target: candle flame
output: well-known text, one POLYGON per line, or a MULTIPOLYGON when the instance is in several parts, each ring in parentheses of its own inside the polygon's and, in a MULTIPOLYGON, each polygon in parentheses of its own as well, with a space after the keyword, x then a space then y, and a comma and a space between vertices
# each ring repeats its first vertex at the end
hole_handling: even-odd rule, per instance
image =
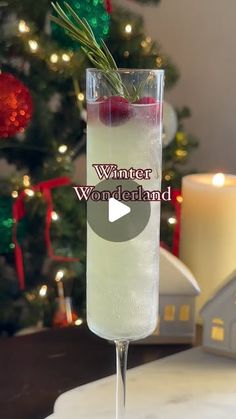
POLYGON ((221 187, 224 186, 225 182, 225 175, 222 173, 218 173, 214 175, 212 179, 212 184, 217 187, 221 187))

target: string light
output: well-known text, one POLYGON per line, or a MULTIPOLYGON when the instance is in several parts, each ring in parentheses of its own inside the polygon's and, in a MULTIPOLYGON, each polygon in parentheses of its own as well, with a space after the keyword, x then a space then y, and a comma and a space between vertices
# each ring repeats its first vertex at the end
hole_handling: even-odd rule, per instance
POLYGON ((66 145, 62 144, 64 145, 60 145, 58 149, 59 153, 63 154, 66 153, 67 149, 68 149, 67 145, 66 145))
POLYGON ((175 173, 171 170, 167 170, 169 171, 165 173, 164 178, 165 180, 169 181, 175 177, 175 173))
POLYGON ((180 131, 179 130, 176 134, 176 141, 181 145, 185 145, 187 144, 187 140, 186 135, 184 132, 180 131))
POLYGON ((54 54, 51 54, 50 59, 51 62, 53 63, 57 63, 59 59, 58 55, 56 53, 52 53, 54 54))
POLYGON ((130 54, 129 51, 124 51, 124 54, 123 54, 125 58, 128 58, 130 54))
POLYGON ((29 187, 30 185, 30 177, 28 175, 24 175, 23 178, 23 184, 25 187, 29 187))
POLYGON ((187 151, 186 150, 178 149, 177 149, 175 153, 177 157, 183 158, 187 156, 187 151))
POLYGON ((27 300, 31 302, 35 300, 36 297, 35 294, 31 293, 27 293, 26 296, 27 300))
POLYGON ((51 217, 53 221, 58 221, 59 219, 59 215, 54 211, 52 211, 51 217))
POLYGON ((179 203, 182 203, 183 201, 183 197, 179 195, 179 196, 176 197, 176 201, 179 203))
POLYGON ((35 40, 29 40, 28 42, 29 46, 32 51, 32 52, 36 52, 37 51, 39 46, 37 41, 35 40))
POLYGON ((77 326, 79 326, 83 324, 83 320, 79 318, 73 323, 77 326))
POLYGON ((27 196, 32 197, 36 194, 35 193, 32 189, 25 189, 24 191, 27 196))
POLYGON ((79 101, 82 101, 80 102, 84 101, 85 96, 84 95, 83 93, 78 93, 77 97, 79 101))
POLYGON ((64 62, 68 62, 72 59, 71 58, 68 54, 64 53, 62 55, 62 59, 64 62))
POLYGON ((55 277, 55 281, 58 282, 60 282, 64 276, 64 271, 60 270, 59 270, 56 275, 55 277))
POLYGON ((18 196, 18 191, 15 190, 11 192, 13 193, 11 194, 13 198, 17 198, 18 196))
POLYGON ((168 222, 171 226, 172 225, 176 224, 177 221, 175 217, 172 217, 168 218, 168 222))
POLYGON ((157 57, 156 60, 157 67, 161 67, 162 65, 162 58, 161 57, 157 57))
POLYGON ((125 27, 125 31, 127 34, 131 34, 132 32, 132 25, 131 24, 127 24, 125 27))
POLYGON ((24 20, 20 20, 18 26, 19 32, 23 33, 27 33, 30 32, 30 29, 24 20))
POLYGON ((47 295, 47 289, 48 289, 47 285, 43 285, 40 289, 39 292, 39 296, 43 298, 44 297, 47 295))

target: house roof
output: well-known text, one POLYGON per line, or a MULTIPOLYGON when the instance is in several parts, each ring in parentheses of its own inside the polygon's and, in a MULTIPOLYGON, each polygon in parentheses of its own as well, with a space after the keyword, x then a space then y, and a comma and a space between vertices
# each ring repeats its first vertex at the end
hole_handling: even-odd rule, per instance
POLYGON ((196 296, 200 294, 200 289, 196 280, 191 272, 182 261, 166 250, 160 247, 160 295, 179 295, 196 296))
POLYGON ((229 293, 231 296, 231 288, 235 288, 236 278, 236 270, 234 270, 231 274, 227 276, 227 278, 223 281, 222 282, 219 287, 217 287, 215 291, 209 299, 203 306, 200 312, 200 314, 204 316, 204 315, 208 308, 210 308, 216 301, 220 296, 223 293, 221 292, 229 293))

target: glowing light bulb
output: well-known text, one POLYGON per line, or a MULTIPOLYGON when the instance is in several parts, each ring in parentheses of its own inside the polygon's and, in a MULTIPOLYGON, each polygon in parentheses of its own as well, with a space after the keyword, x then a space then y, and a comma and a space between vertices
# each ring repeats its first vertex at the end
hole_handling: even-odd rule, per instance
POLYGON ((30 185, 30 177, 28 175, 24 175, 23 178, 23 184, 25 187, 29 187, 30 185))
POLYGON ((13 193, 11 194, 13 198, 17 198, 18 196, 18 192, 16 190, 11 192, 13 193))
POLYGON ((65 62, 69 62, 71 59, 69 55, 65 53, 63 53, 62 56, 62 60, 65 62))
POLYGON ((156 59, 156 63, 158 67, 162 65, 162 58, 161 57, 157 57, 156 59))
POLYGON ((28 33, 30 30, 29 26, 28 26, 24 20, 20 20, 18 26, 18 28, 19 32, 24 33, 28 33))
POLYGON ((168 219, 168 223, 172 225, 176 224, 177 221, 175 217, 171 217, 169 218, 168 219))
POLYGON ((61 271, 58 271, 55 277, 55 281, 57 282, 61 281, 64 275, 64 271, 60 270, 61 271))
POLYGON ((28 42, 29 46, 32 51, 32 52, 36 52, 38 50, 39 46, 37 41, 35 40, 29 40, 28 42))
POLYGON ((53 221, 58 221, 59 219, 59 215, 54 211, 52 211, 51 217, 53 221))
POLYGON ((68 149, 67 145, 63 145, 65 144, 59 146, 58 151, 62 154, 64 154, 67 150, 68 149))
POLYGON ((32 189, 25 189, 24 191, 27 196, 32 197, 36 194, 35 193, 32 189))
POLYGON ((83 320, 79 318, 73 323, 77 326, 79 326, 83 324, 83 320))
POLYGON ((55 53, 53 53, 50 57, 50 61, 53 63, 57 63, 59 59, 58 55, 55 53))
POLYGON ((183 197, 179 195, 179 197, 178 195, 176 199, 178 203, 182 203, 183 201, 183 197))
POLYGON ((225 175, 222 173, 218 173, 214 175, 212 179, 212 184, 217 187, 221 187, 224 186, 225 182, 225 175))
POLYGON ((79 101, 83 101, 84 99, 85 98, 83 93, 79 93, 77 96, 77 97, 79 101))
POLYGON ((125 32, 128 34, 132 33, 132 25, 131 24, 127 24, 125 27, 125 32))
POLYGON ((42 297, 42 298, 46 296, 47 294, 47 287, 48 289, 47 285, 44 285, 40 288, 39 293, 40 297, 42 297))

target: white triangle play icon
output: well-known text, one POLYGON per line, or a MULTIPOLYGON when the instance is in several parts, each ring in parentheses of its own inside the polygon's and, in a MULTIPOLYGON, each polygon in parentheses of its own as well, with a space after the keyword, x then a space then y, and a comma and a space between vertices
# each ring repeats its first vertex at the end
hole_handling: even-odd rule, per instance
POLYGON ((113 198, 111 198, 109 199, 108 210, 108 218, 110 223, 114 222, 123 217, 131 212, 131 208, 126 205, 113 198))

